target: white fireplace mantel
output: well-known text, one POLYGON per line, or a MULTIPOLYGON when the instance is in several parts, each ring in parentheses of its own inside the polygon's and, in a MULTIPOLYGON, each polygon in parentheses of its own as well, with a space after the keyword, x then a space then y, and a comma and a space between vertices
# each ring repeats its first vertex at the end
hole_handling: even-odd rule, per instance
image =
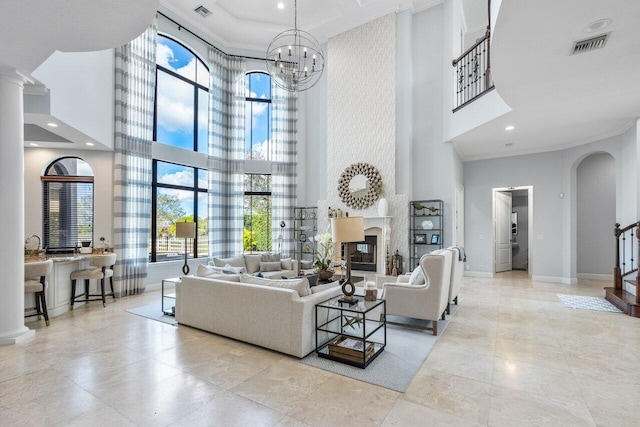
MULTIPOLYGON (((391 241, 391 216, 372 216, 370 217, 363 217, 365 234, 377 235, 376 229, 379 229, 380 236, 379 241, 377 253, 377 274, 385 274, 386 257, 391 241)), ((393 255, 390 252, 389 256, 393 255)))

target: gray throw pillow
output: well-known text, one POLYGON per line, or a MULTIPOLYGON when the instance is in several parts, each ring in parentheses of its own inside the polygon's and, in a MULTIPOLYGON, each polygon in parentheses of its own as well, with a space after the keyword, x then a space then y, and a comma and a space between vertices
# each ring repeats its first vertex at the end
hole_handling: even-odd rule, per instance
POLYGON ((246 272, 250 274, 260 271, 261 254, 245 254, 244 256, 244 260, 246 267, 246 272))
POLYGON ((260 262, 260 270, 261 272, 265 272, 280 271, 281 269, 281 265, 280 261, 274 261, 272 262, 260 262))
POLYGON ((238 256, 229 258, 219 258, 213 257, 213 260, 214 266, 219 267, 224 267, 228 264, 234 267, 245 267, 245 264, 244 257, 241 255, 238 256))
POLYGON ((301 260, 300 263, 300 267, 303 269, 312 269, 313 267, 313 261, 307 260, 301 260))
POLYGON ((292 270, 293 268, 293 262, 291 258, 286 258, 280 260, 282 270, 292 270))
POLYGON ((270 262, 281 261, 281 254, 277 253, 265 253, 261 254, 261 261, 266 262, 270 262))

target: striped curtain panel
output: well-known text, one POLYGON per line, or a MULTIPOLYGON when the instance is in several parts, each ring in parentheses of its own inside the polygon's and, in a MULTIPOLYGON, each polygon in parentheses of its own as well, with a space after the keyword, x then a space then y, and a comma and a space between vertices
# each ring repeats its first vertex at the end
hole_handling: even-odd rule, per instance
POLYGON ((293 255, 294 244, 292 239, 293 233, 287 231, 293 228, 293 211, 296 201, 297 153, 297 92, 289 92, 273 84, 272 89, 272 142, 271 146, 272 200, 272 225, 274 249, 280 244, 280 252, 286 256, 293 255), (280 221, 285 221, 287 227, 283 230, 280 226, 280 221))
POLYGON ((114 291, 120 296, 144 292, 147 274, 151 213, 152 151, 155 80, 157 24, 156 20, 140 37, 115 50, 115 95, 114 186, 113 190, 114 206, 113 232, 114 236, 114 248, 117 255, 117 262, 114 269, 114 291))
POLYGON ((245 59, 226 55, 212 48, 209 52, 211 81, 209 121, 209 175, 210 179, 209 208, 209 252, 212 256, 227 257, 243 253, 243 222, 245 138, 245 112, 244 87, 245 59))

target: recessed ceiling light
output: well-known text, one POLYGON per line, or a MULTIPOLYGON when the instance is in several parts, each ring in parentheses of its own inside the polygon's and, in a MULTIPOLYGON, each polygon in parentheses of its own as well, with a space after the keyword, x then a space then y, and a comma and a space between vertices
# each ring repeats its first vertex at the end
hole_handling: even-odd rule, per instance
POLYGON ((612 21, 608 18, 605 18, 594 21, 582 30, 586 33, 591 33, 600 31, 604 29, 610 25, 612 21))
POLYGON ((53 122, 51 122, 47 123, 48 126, 53 127, 58 127, 58 124, 57 124, 53 122))
POLYGON ((94 143, 92 142, 86 142, 86 145, 89 146, 94 146, 94 143))
POLYGON ((278 2, 277 4, 277 8, 280 9, 284 9, 284 3, 282 2, 278 2))
POLYGON ((515 126, 511 125, 510 125, 506 127, 505 128, 506 131, 510 131, 515 129, 515 126))
POLYGON ((30 143, 30 146, 36 147, 40 146, 36 143, 30 143))
POLYGON ((513 143, 506 143, 505 145, 506 147, 510 147, 513 146, 513 143))

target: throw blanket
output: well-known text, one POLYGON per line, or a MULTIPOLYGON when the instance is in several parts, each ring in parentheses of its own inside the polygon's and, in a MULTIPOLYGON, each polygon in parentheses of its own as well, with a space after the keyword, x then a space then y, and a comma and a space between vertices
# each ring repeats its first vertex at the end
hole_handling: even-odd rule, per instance
POLYGON ((465 252, 464 247, 460 246, 453 246, 453 248, 458 250, 459 256, 459 260, 465 262, 467 261, 465 252))

